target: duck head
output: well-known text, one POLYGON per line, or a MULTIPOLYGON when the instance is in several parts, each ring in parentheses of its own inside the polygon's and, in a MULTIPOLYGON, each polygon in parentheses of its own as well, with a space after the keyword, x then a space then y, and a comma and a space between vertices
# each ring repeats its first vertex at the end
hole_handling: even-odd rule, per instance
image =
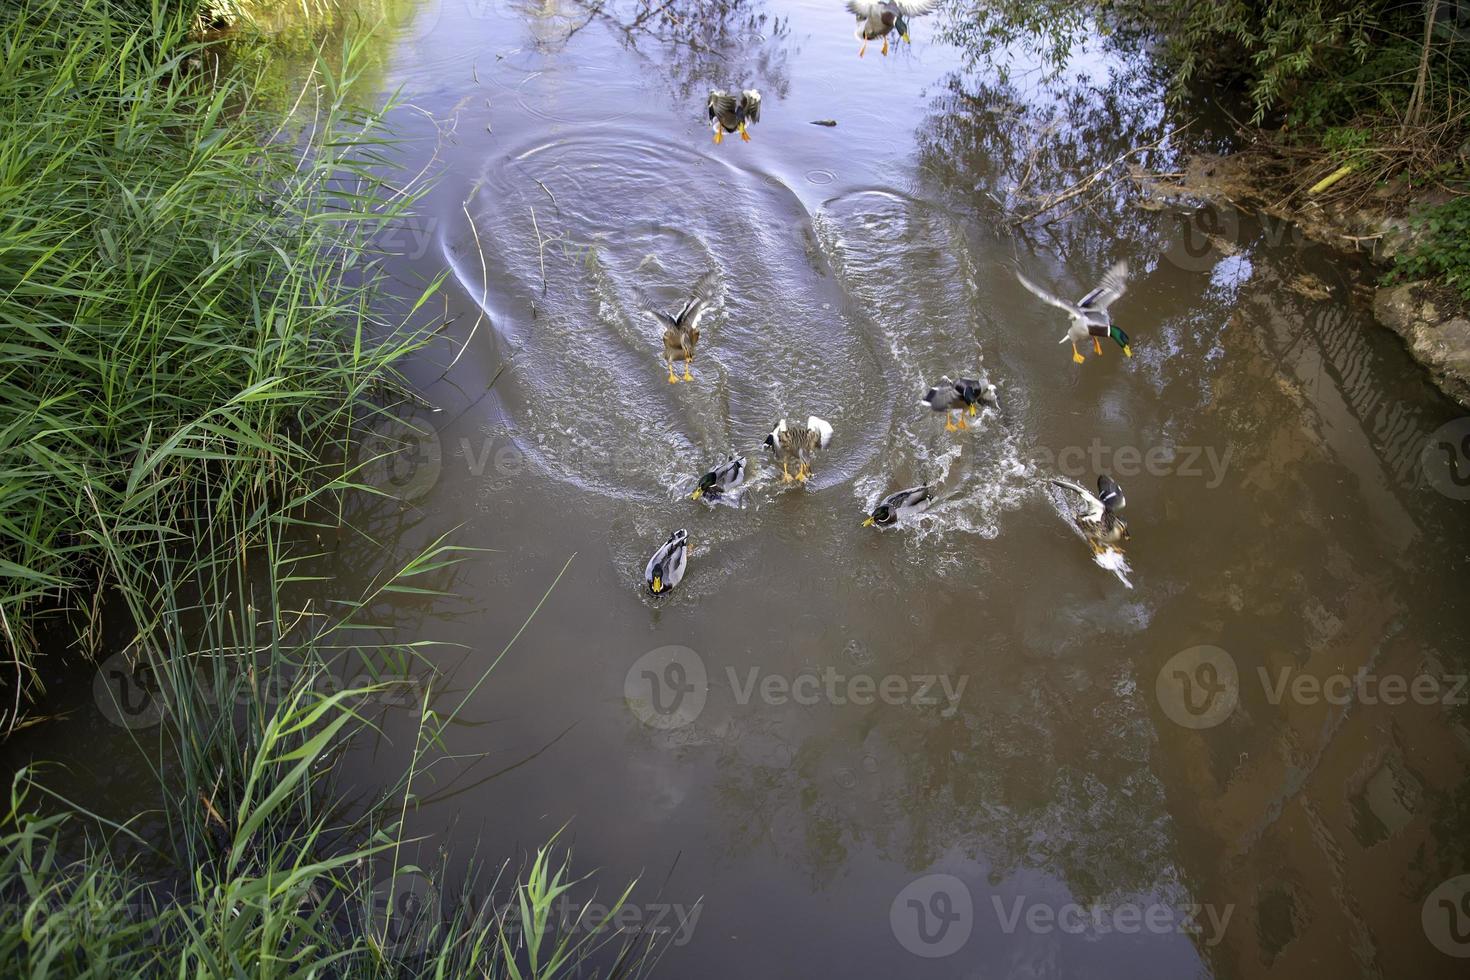
POLYGON ((1120 347, 1126 356, 1131 357, 1132 353, 1128 336, 1122 330, 1115 326, 1109 326, 1109 335, 1120 347))
POLYGON ((897 522, 897 515, 893 508, 886 504, 879 504, 863 523, 863 527, 874 526, 887 527, 897 522))

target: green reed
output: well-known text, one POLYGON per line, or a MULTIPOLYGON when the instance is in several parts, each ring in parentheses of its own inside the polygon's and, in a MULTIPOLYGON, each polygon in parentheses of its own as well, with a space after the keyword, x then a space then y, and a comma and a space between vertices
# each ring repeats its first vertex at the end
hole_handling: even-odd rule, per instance
POLYGON ((142 632, 152 627, 149 594, 117 596, 125 578, 149 578, 171 552, 259 542, 268 523, 342 484, 345 442, 355 421, 398 386, 391 366, 422 341, 417 334, 398 336, 371 311, 377 276, 369 242, 374 231, 403 216, 413 197, 384 186, 377 175, 390 146, 380 114, 364 114, 343 101, 363 42, 347 41, 338 72, 313 78, 291 124, 251 104, 252 76, 188 40, 189 15, 156 7, 141 14, 104 0, 35 0, 0 12, 0 203, 5 217, 0 243, 0 558, 0 627, 19 689, 36 689, 37 622, 54 613, 70 616, 70 631, 94 642, 101 597, 138 605, 142 632))
MULTIPOLYGON (((573 886, 566 853, 543 849, 524 867, 467 876, 445 895, 447 856, 422 869, 405 828, 458 709, 442 710, 433 645, 395 641, 372 613, 390 595, 442 596, 465 552, 441 538, 345 598, 312 577, 311 530, 341 524, 347 495, 373 502, 378 488, 357 485, 365 461, 353 435, 411 397, 394 369, 427 335, 403 328, 438 283, 385 320, 372 236, 414 204, 413 191, 384 184, 393 145, 381 118, 348 103, 361 39, 322 59, 289 118, 252 100, 255 68, 189 40, 194 12, 111 0, 32 0, 0 10, 0 350, 0 629, 13 675, 2 728, 14 727, 40 688, 45 659, 120 650, 150 690, 159 718, 106 746, 119 766, 151 769, 159 790, 156 808, 125 818, 54 795, 38 767, 21 769, 0 812, 0 961, 13 976, 560 976, 572 971, 638 976, 656 960, 657 938, 552 917, 551 905, 573 886), (404 772, 369 791, 343 784, 338 763, 372 734, 407 719, 413 746, 404 772), (400 903, 399 881, 412 893, 430 884, 436 901, 400 903), (360 666, 372 682, 338 682, 360 666), (317 596, 289 605, 307 584, 317 596)), ((380 560, 381 546, 363 534, 364 561, 380 560)))

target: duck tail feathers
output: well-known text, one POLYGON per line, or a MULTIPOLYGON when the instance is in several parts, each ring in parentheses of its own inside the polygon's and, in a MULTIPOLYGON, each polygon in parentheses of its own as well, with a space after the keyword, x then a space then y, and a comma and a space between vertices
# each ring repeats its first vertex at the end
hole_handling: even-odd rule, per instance
POLYGON ((819 437, 818 447, 825 450, 833 440, 833 429, 830 423, 815 416, 809 416, 807 423, 808 428, 818 433, 819 437))

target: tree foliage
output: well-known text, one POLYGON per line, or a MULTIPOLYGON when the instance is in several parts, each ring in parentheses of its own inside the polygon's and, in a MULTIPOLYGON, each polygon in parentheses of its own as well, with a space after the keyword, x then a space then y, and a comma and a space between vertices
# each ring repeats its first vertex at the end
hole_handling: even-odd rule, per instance
POLYGON ((1314 122, 1325 123, 1364 106, 1417 117, 1425 105, 1445 107, 1470 83, 1470 5, 1460 0, 1409 2, 1382 0, 1102 0, 1082 5, 1052 0, 951 0, 954 39, 987 58, 1018 45, 1033 44, 1052 67, 1060 67, 1078 46, 1121 31, 1142 32, 1160 44, 1171 74, 1171 91, 1177 96, 1202 83, 1232 83, 1245 90, 1257 125, 1278 112, 1291 115, 1300 104, 1308 109, 1314 122))

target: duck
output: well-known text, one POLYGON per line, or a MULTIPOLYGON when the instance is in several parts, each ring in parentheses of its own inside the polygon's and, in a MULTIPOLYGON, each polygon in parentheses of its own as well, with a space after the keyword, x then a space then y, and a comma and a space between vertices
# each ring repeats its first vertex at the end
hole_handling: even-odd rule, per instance
POLYGON ((1126 292, 1128 269, 1126 262, 1120 261, 1110 268, 1099 284, 1074 304, 1059 298, 1033 283, 1018 271, 1016 275, 1021 284, 1041 300, 1066 312, 1071 320, 1069 329, 1059 343, 1071 342, 1073 349, 1073 361, 1079 365, 1086 359, 1078 350, 1077 344, 1091 338, 1095 354, 1101 355, 1100 337, 1110 337, 1121 347, 1125 356, 1132 357, 1130 337, 1112 323, 1109 307, 1126 292))
POLYGON ((887 527, 897 523, 900 518, 923 512, 928 509, 933 499, 931 486, 922 485, 898 491, 885 497, 877 504, 863 523, 863 527, 874 526, 887 527))
POLYGON ((782 417, 764 440, 765 447, 775 453, 781 461, 783 482, 797 481, 804 482, 811 473, 810 461, 817 451, 827 449, 833 437, 833 428, 828 422, 815 416, 809 416, 805 423, 790 421, 782 417), (794 459, 797 464, 797 472, 794 478, 789 471, 789 463, 794 459))
POLYGON ((730 452, 726 459, 708 471, 701 477, 698 485, 691 495, 691 499, 697 500, 706 495, 714 499, 741 487, 747 473, 747 461, 745 456, 730 452))
POLYGON ((939 385, 929 388, 920 403, 937 413, 946 413, 946 431, 954 431, 968 428, 964 415, 975 416, 981 404, 999 408, 995 386, 987 381, 967 378, 951 381, 946 376, 939 385), (950 413, 960 413, 953 418, 950 413))
POLYGON ((723 141, 724 134, 739 132, 742 140, 748 143, 751 139, 747 125, 759 122, 760 115, 761 95, 757 89, 745 89, 737 96, 723 89, 712 89, 708 95, 707 112, 713 134, 713 142, 718 145, 723 141))
POLYGON ((699 323, 711 305, 711 297, 715 280, 714 272, 710 272, 700 277, 691 291, 690 297, 676 313, 671 315, 661 310, 653 308, 645 302, 645 312, 653 317, 664 326, 663 339, 663 355, 668 372, 667 380, 671 385, 681 380, 675 374, 673 364, 675 360, 683 360, 683 381, 694 381, 691 368, 696 346, 700 338, 699 323))
POLYGON ((647 564, 645 571, 645 582, 650 593, 654 595, 662 595, 679 584, 686 572, 688 551, 688 533, 686 529, 679 529, 672 532, 667 539, 657 550, 647 564))
POLYGON ((857 33, 863 42, 858 57, 864 57, 868 41, 881 37, 883 41, 881 52, 886 57, 889 47, 888 35, 896 30, 903 41, 908 43, 909 37, 907 18, 927 14, 937 6, 938 0, 847 0, 846 7, 857 18, 859 25, 857 33))
POLYGON ((1085 508, 1073 517, 1096 555, 1108 550, 1118 550, 1121 542, 1130 540, 1127 522, 1117 513, 1126 506, 1126 499, 1118 482, 1105 475, 1100 475, 1097 482, 1099 492, 1095 495, 1080 484, 1059 477, 1051 480, 1052 484, 1078 494, 1085 508))

